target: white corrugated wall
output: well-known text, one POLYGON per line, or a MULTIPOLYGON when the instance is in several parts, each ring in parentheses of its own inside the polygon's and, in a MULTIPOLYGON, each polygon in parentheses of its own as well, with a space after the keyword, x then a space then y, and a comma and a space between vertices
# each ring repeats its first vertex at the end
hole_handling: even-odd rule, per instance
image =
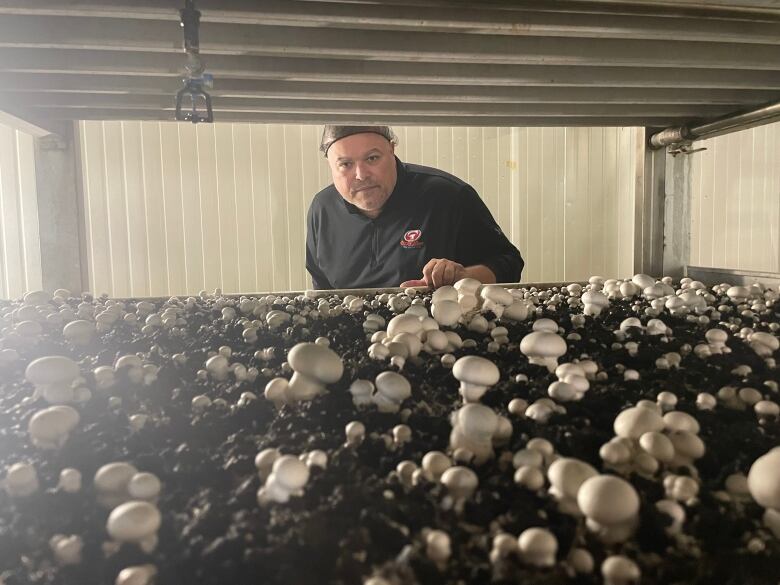
POLYGON ((778 235, 780 227, 780 122, 695 143, 708 149, 692 155, 691 265, 708 267, 775 272, 780 271, 780 241, 778 235))
POLYGON ((0 124, 0 298, 18 298, 27 291, 38 290, 42 287, 41 260, 34 155, 34 140, 32 136, 0 124))
MULTIPOLYGON (((314 193, 331 182, 327 164, 318 151, 321 126, 225 124, 200 125, 148 122, 84 122, 80 124, 89 282, 92 291, 117 296, 191 294, 220 287, 226 292, 299 290, 311 286, 305 267, 305 212, 314 193)), ((461 177, 476 188, 510 239, 519 247, 526 261, 523 282, 583 279, 595 273, 609 276, 633 274, 633 229, 637 128, 396 128, 400 141, 398 153, 401 160, 435 166, 461 177)))

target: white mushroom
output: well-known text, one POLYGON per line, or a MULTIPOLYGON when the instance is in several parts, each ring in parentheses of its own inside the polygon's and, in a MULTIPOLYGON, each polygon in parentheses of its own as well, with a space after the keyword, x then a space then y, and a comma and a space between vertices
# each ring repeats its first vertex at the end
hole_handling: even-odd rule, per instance
POLYGON ((523 337, 520 346, 520 351, 528 358, 530 363, 546 366, 550 372, 554 372, 558 364, 558 358, 565 354, 567 350, 567 345, 565 340, 555 333, 547 331, 535 331, 523 337))
POLYGON ((268 477, 264 485, 258 492, 258 500, 261 505, 273 501, 279 503, 285 503, 289 501, 290 497, 303 495, 303 488, 309 480, 310 472, 306 464, 297 457, 290 455, 283 455, 274 462, 271 473, 268 477))
POLYGON ((473 495, 479 484, 477 475, 474 471, 466 467, 460 466, 453 466, 444 471, 441 477, 441 482, 447 489, 455 503, 456 509, 462 508, 463 503, 473 495))
POLYGON ((451 300, 441 300, 432 304, 431 312, 433 317, 440 326, 456 326, 462 315, 462 307, 457 301, 451 300))
POLYGON ((380 411, 390 413, 399 411, 401 403, 411 396, 411 386, 407 379, 402 375, 395 372, 386 371, 379 374, 376 378, 374 382, 377 391, 372 398, 380 411))
POLYGON ((439 451, 430 451, 423 456, 422 463, 422 467, 426 478, 430 481, 439 481, 442 474, 452 466, 452 462, 447 455, 439 451))
POLYGON ((634 406, 620 412, 614 421, 613 426, 616 435, 625 438, 636 439, 648 432, 661 431, 665 428, 664 420, 656 410, 639 406, 634 406))
POLYGON ((83 541, 79 536, 75 535, 66 536, 61 534, 55 534, 49 541, 49 545, 53 552, 58 563, 65 565, 76 565, 81 563, 82 557, 81 553, 83 548, 83 541))
POLYGON ((592 466, 580 460, 572 458, 559 458, 552 462, 547 471, 547 476, 551 485, 549 491, 558 501, 562 511, 569 514, 579 515, 579 509, 577 505, 577 495, 582 484, 588 479, 599 474, 592 466))
POLYGON ((80 320, 74 320, 66 324, 63 329, 63 336, 69 341, 75 345, 83 346, 89 344, 97 333, 96 325, 93 322, 79 319, 80 320))
POLYGON ((33 384, 38 392, 50 403, 62 403, 72 401, 73 397, 72 383, 80 376, 78 364, 69 358, 62 356, 45 356, 32 361, 27 367, 25 373, 26 379, 33 384))
POLYGON ((473 454, 475 465, 481 465, 493 457, 493 437, 498 429, 499 423, 498 417, 492 409, 480 404, 471 403, 464 406, 452 414, 451 419, 453 427, 450 437, 450 445, 453 450, 464 449, 473 454))
POLYGON ((580 509, 587 518, 587 526, 606 542, 618 542, 628 539, 636 525, 639 509, 639 498, 637 492, 631 484, 620 478, 609 475, 598 475, 585 480, 582 484, 577 494, 577 503, 580 509))
POLYGON ((754 461, 748 474, 748 486, 751 495, 756 502, 765 508, 780 510, 780 447, 775 447, 754 461))
POLYGON ((460 384, 459 392, 466 403, 479 401, 488 388, 496 384, 500 378, 500 373, 497 366, 488 359, 476 356, 464 356, 457 360, 454 365, 452 372, 454 377, 459 380, 460 384))
POLYGON ((106 525, 107 531, 114 540, 121 542, 133 542, 140 543, 155 536, 161 524, 161 514, 157 507, 149 502, 141 501, 130 501, 119 505, 110 512, 106 525))
POLYGON ((65 468, 60 473, 57 488, 62 490, 67 493, 76 493, 81 490, 82 480, 81 472, 73 468, 65 468))
POLYGON ((281 455, 280 451, 275 448, 266 448, 258 453, 255 458, 254 463, 261 481, 264 482, 270 474, 274 463, 281 455))
POLYGON ((361 444, 364 439, 366 430, 364 424, 359 421, 352 421, 345 426, 345 446, 355 447, 361 444))
POLYGON ((161 489, 161 483, 158 477, 152 473, 144 472, 140 472, 131 477, 127 485, 127 491, 130 497, 137 500, 153 501, 159 496, 161 489))
POLYGON ((518 536, 518 543, 521 559, 525 562, 534 566, 541 567, 552 567, 555 563, 555 557, 558 547, 558 542, 554 535, 548 530, 534 527, 525 530, 518 536))
POLYGON ((290 380, 287 392, 288 399, 293 402, 297 401, 310 400, 325 391, 325 385, 335 383, 343 376, 343 364, 341 359, 333 350, 319 344, 304 342, 296 345, 288 353, 287 360, 290 366, 295 372, 290 380))
POLYGON ((26 497, 37 492, 40 486, 36 470, 31 464, 21 462, 13 464, 7 468, 6 476, 2 483, 5 490, 10 497, 26 497))
POLYGON ((352 396, 352 402, 358 409, 369 405, 373 403, 373 397, 374 385, 370 380, 360 379, 355 379, 350 386, 349 391, 352 396))
POLYGON ((117 577, 114 585, 152 585, 154 579, 157 574, 157 568, 150 564, 127 567, 121 570, 117 577))
POLYGON ((289 383, 287 379, 282 377, 275 377, 267 383, 264 389, 264 397, 268 400, 272 402, 277 409, 282 408, 287 402, 287 394, 289 386, 289 383))
POLYGON ((57 449, 63 446, 71 433, 79 423, 80 417, 78 411, 69 406, 59 405, 40 410, 31 417, 28 426, 28 431, 34 445, 43 449, 57 449))
POLYGON ((609 299, 600 291, 591 290, 582 294, 581 298, 584 305, 584 314, 591 316, 598 316, 605 308, 609 306, 609 299))
POLYGON ((483 300, 482 311, 490 310, 500 319, 506 307, 512 305, 515 299, 511 293, 505 288, 499 285, 485 285, 480 293, 483 300))
POLYGON ((633 560, 621 555, 613 555, 604 560, 601 567, 601 572, 604 579, 604 585, 636 585, 640 582, 641 574, 640 569, 633 560))
POLYGON ((138 470, 133 466, 127 463, 121 462, 114 462, 102 466, 97 471, 94 477, 94 485, 97 492, 97 497, 98 501, 102 506, 112 508, 130 499, 127 489, 131 478, 137 474, 138 470))
POLYGON ((449 535, 445 532, 440 530, 429 530, 425 537, 426 549, 426 556, 431 560, 442 570, 451 556, 451 543, 449 535))

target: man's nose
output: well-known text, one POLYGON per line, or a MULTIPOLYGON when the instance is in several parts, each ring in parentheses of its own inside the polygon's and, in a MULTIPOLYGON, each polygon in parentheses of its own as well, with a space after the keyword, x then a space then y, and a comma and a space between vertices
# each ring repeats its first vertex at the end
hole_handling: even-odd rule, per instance
POLYGON ((369 171, 367 166, 364 163, 358 162, 355 165, 355 176, 356 180, 362 181, 366 179, 369 175, 369 171))

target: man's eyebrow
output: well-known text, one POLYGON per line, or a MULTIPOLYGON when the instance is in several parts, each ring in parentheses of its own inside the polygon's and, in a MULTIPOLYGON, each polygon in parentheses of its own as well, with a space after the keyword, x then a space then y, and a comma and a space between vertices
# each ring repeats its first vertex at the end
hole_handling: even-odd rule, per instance
MULTIPOLYGON (((372 154, 377 153, 381 154, 381 150, 378 148, 373 148, 368 151, 361 156, 366 157, 372 154)), ((344 156, 340 156, 335 160, 338 162, 346 161, 350 161, 354 158, 352 157, 344 156)))

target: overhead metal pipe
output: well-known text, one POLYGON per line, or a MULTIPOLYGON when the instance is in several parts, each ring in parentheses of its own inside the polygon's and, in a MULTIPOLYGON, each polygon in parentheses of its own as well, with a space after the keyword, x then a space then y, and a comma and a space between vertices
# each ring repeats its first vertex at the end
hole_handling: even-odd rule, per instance
POLYGON ((709 122, 690 127, 686 126, 670 127, 656 133, 650 137, 649 144, 651 148, 656 149, 679 144, 688 144, 694 141, 710 138, 732 132, 751 128, 771 123, 780 120, 780 101, 763 105, 756 109, 728 116, 709 122))

